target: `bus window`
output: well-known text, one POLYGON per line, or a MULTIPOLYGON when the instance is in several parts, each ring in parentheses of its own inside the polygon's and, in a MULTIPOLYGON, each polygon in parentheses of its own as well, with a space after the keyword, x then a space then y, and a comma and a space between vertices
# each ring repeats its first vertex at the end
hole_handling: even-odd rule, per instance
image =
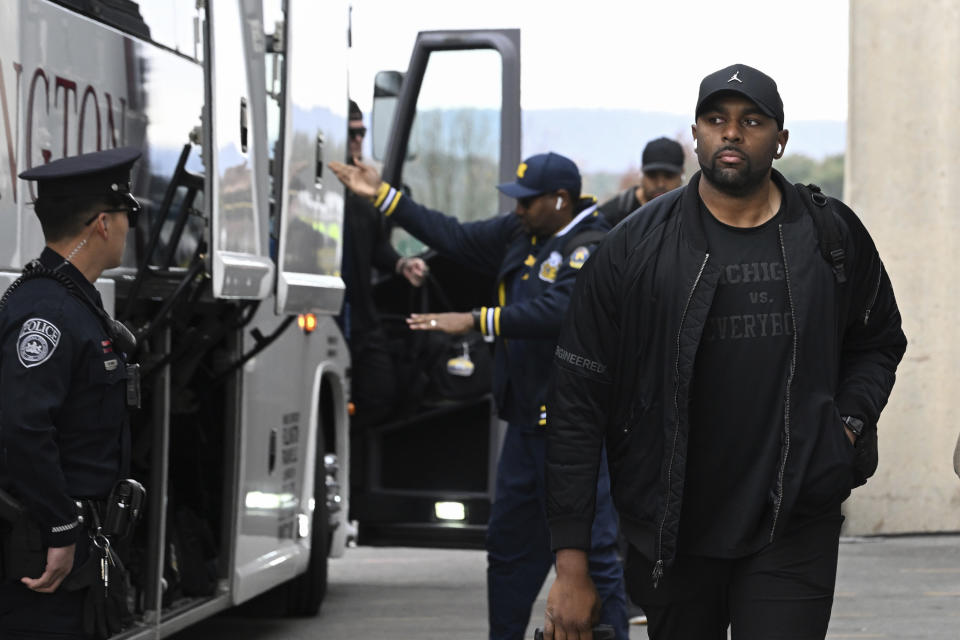
MULTIPOLYGON (((402 172, 403 182, 417 202, 465 221, 484 219, 497 213, 497 192, 494 187, 498 181, 500 142, 502 63, 500 53, 491 49, 436 51, 431 53, 421 87, 407 155, 402 172)), ((399 253, 406 256, 420 254, 426 247, 401 229, 394 229, 392 240, 399 253)))
POLYGON ((196 60, 202 60, 203 56, 202 41, 200 37, 202 33, 201 23, 203 12, 197 8, 198 4, 195 0, 139 0, 140 13, 149 31, 149 38, 159 44, 196 60))

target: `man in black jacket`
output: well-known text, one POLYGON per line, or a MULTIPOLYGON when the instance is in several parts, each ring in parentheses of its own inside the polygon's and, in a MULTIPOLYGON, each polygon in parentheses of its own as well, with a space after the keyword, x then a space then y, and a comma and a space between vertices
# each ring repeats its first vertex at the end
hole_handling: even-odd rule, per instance
MULTIPOLYGON (((372 273, 373 266, 385 273, 401 274, 414 286, 421 286, 428 268, 420 257, 401 257, 391 245, 383 214, 367 199, 348 191, 345 195, 342 275, 345 285, 344 306, 338 319, 350 349, 352 364, 351 398, 356 410, 351 422, 354 427, 370 426, 386 420, 396 407, 399 393, 394 358, 389 349, 387 336, 374 303, 372 273)), ((362 160, 362 146, 366 131, 361 110, 354 101, 350 99, 348 127, 348 162, 354 163, 362 160)))
POLYGON ((745 65, 734 65, 706 76, 701 84, 693 133, 701 170, 684 189, 659 197, 611 233, 587 264, 577 282, 557 348, 547 460, 548 514, 558 574, 547 601, 546 638, 586 638, 595 601, 583 551, 590 544, 589 515, 594 510, 591 488, 606 442, 614 498, 630 548, 627 569, 628 594, 647 611, 652 639, 725 639, 728 625, 736 638, 824 638, 829 620, 835 580, 842 501, 876 469, 876 424, 889 396, 906 344, 892 288, 873 242, 855 214, 838 200, 826 202, 841 244, 827 261, 821 249, 826 233, 814 220, 810 198, 771 168, 788 141, 781 100, 774 80, 745 65))
POLYGON ((599 211, 610 220, 611 226, 615 226, 627 216, 655 198, 681 186, 683 177, 684 152, 682 146, 674 140, 664 137, 649 141, 642 152, 641 181, 639 185, 627 188, 599 206, 599 211))

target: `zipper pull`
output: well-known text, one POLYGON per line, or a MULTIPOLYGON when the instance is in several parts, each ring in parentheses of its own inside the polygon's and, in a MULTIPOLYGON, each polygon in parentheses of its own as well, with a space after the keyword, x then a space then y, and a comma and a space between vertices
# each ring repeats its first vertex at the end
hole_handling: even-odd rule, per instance
POLYGON ((663 575, 663 560, 661 559, 656 562, 652 574, 653 586, 656 590, 658 584, 663 575))

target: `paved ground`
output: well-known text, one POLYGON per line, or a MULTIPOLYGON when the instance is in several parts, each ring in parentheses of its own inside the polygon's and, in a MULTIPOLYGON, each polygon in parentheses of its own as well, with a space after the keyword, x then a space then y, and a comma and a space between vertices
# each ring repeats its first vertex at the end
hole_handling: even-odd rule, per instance
MULTIPOLYGON (((334 640, 361 638, 368 640, 481 640, 486 637, 485 606, 485 559, 482 552, 362 547, 348 550, 345 557, 331 562, 330 588, 320 616, 314 619, 282 620, 243 611, 223 615, 173 637, 177 640, 201 639, 264 640, 268 638, 334 640)), ((835 607, 827 640, 878 638, 905 640, 957 640, 960 636, 960 535, 847 539, 842 542, 835 607)), ((631 640, 647 639, 645 627, 632 627, 631 640)), ((538 625, 546 593, 546 586, 536 608, 538 625)))

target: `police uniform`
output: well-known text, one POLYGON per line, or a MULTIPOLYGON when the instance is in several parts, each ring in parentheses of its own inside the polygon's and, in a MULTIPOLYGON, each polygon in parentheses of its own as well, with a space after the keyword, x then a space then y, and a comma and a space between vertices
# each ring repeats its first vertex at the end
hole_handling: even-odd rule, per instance
MULTIPOLYGON (((117 480, 127 475, 129 428, 127 412, 126 364, 97 290, 73 264, 47 246, 30 268, 49 275, 25 279, 6 293, 0 319, 0 487, 20 501, 39 528, 43 548, 76 545, 75 570, 86 556, 85 524, 76 503, 78 499, 104 500, 117 480)), ((81 637, 83 592, 59 589, 54 594, 36 593, 20 583, 21 576, 8 575, 0 586, 0 637, 81 637)), ((131 149, 118 149, 60 160, 21 174, 24 179, 39 181, 39 199, 117 193, 129 199, 129 169, 140 153, 131 149)))
MULTIPOLYGON (((526 233, 517 215, 509 214, 467 224, 417 204, 384 182, 373 203, 388 217, 430 247, 475 270, 496 275, 498 305, 475 310, 476 325, 487 340, 496 342, 493 388, 500 417, 509 424, 498 464, 496 492, 487 532, 489 638, 523 638, 532 607, 553 562, 545 512, 545 434, 549 424, 546 394, 556 342, 578 271, 610 225, 599 213, 593 198, 581 198, 570 223, 549 238, 526 233)), ((616 555, 617 523, 609 492, 609 479, 604 462, 598 482, 598 506, 594 522, 590 567, 603 607, 600 620, 617 628, 617 638, 627 639, 626 612, 621 568, 616 555)), ((553 153, 529 157, 518 169, 518 182, 498 187, 513 198, 512 186, 525 183, 532 194, 549 192, 565 186, 555 182, 558 170, 566 170, 579 193, 580 174, 570 160, 553 153)))

